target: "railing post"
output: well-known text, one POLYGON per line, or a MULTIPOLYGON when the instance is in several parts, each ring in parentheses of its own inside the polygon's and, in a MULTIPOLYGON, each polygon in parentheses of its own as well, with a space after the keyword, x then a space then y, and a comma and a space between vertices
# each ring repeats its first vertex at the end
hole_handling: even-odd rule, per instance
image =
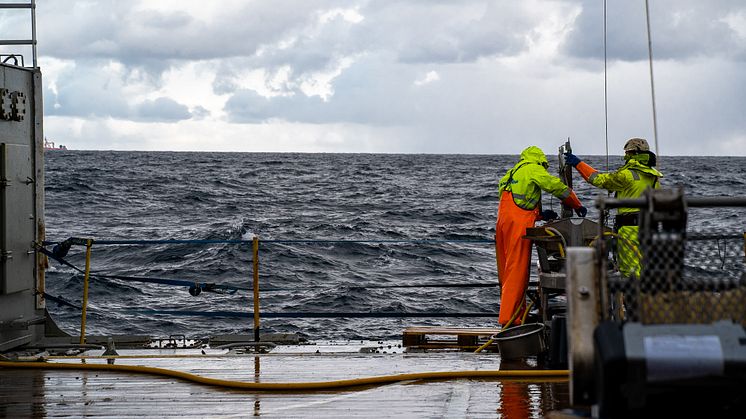
POLYGON ((254 341, 257 342, 261 339, 259 337, 260 323, 259 300, 259 262, 258 258, 259 250, 259 240, 256 235, 253 239, 253 288, 253 319, 254 341))
POLYGON ((88 302, 88 292, 90 269, 91 252, 91 248, 93 243, 93 239, 86 239, 86 255, 84 276, 83 293, 82 309, 81 320, 80 343, 81 345, 85 344, 87 304, 88 302))

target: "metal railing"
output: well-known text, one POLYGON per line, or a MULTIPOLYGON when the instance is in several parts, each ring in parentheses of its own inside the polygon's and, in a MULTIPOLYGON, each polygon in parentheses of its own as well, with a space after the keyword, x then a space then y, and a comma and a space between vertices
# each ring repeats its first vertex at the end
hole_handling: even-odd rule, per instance
MULTIPOLYGON (((0 3, 0 11, 15 9, 26 9, 30 10, 31 18, 31 39, 0 39, 0 46, 12 46, 27 45, 32 47, 32 60, 33 68, 38 68, 37 53, 36 22, 36 0, 31 0, 27 3, 0 3)), ((24 59, 22 54, 0 54, 0 61, 4 64, 10 64, 12 59, 14 65, 18 66, 18 61, 20 57, 20 66, 25 67, 24 59)))
MULTIPOLYGON (((82 306, 78 307, 60 298, 47 295, 48 299, 80 309, 81 314, 80 327, 80 344, 85 344, 87 310, 89 303, 88 295, 90 278, 95 278, 152 283, 175 286, 188 287, 190 295, 197 296, 203 291, 223 290, 232 292, 239 291, 251 292, 252 306, 243 314, 223 311, 207 312, 150 310, 154 314, 236 316, 253 318, 253 333, 255 341, 259 341, 261 322, 262 317, 271 318, 289 318, 312 317, 316 318, 369 317, 373 318, 392 317, 497 317, 497 312, 464 313, 436 312, 390 313, 353 312, 274 312, 262 313, 260 309, 260 245, 315 244, 423 244, 487 244, 494 247, 494 240, 483 239, 465 240, 321 240, 310 239, 290 240, 262 240, 255 237, 249 240, 96 240, 89 238, 72 238, 56 244, 55 250, 50 251, 42 246, 38 247, 41 252, 83 275, 82 306), (119 246, 128 245, 155 246, 168 245, 193 244, 205 245, 222 244, 236 244, 251 247, 251 287, 198 282, 187 280, 105 274, 91 271, 91 250, 92 246, 119 246), (85 268, 81 269, 64 259, 70 246, 85 246, 85 268), (68 247, 63 251, 56 250, 61 245, 68 247)), ((355 286, 359 288, 415 288, 498 287, 498 281, 492 282, 466 283, 372 284, 355 286)), ((263 292, 288 290, 282 288, 268 287, 263 292)), ((48 246, 56 243, 44 242, 48 246)), ((303 290, 295 286, 293 290, 303 290)))

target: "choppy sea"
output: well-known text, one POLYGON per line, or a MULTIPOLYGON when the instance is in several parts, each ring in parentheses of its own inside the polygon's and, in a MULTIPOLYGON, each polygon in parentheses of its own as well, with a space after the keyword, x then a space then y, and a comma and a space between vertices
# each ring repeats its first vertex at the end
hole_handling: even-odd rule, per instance
MULTIPOLYGON (((99 274, 149 277, 250 287, 252 279, 251 243, 202 243, 198 241, 260 240, 259 265, 262 313, 270 313, 490 313, 496 311, 499 299, 496 272, 493 239, 497 205, 497 181, 517 160, 517 156, 498 155, 289 154, 253 153, 65 151, 45 153, 46 180, 45 210, 47 241, 58 242, 72 236, 100 240, 194 240, 199 242, 178 244, 94 245, 92 249, 92 271, 99 274), (462 285, 450 288, 436 286, 443 284, 462 285)), ((97 277, 91 278, 87 333, 92 334, 121 333, 202 337, 225 333, 251 333, 252 292, 205 292, 193 297, 185 287, 97 277)), ((262 332, 295 332, 312 339, 342 338, 365 339, 398 338, 406 325, 495 326, 495 317, 442 317, 345 318, 287 317, 262 319, 262 332)), ((682 187, 690 195, 736 196, 746 194, 746 157, 661 157, 664 187, 682 187)), ((49 311, 63 329, 75 334, 80 324, 79 310, 71 306, 81 304, 83 274, 51 260, 47 276, 47 293, 70 304, 48 302, 49 311)), ((744 214, 737 209, 693 209, 688 216, 690 231, 744 232, 744 214)), ((574 181, 579 198, 590 210, 588 217, 598 218, 592 202, 606 192, 591 189, 576 173, 574 181)), ((74 246, 66 260, 83 268, 84 248, 74 246)), ((585 161, 602 170, 606 168, 606 156, 591 156, 585 161)), ((559 210, 559 201, 544 195, 544 207, 559 210)), ((623 163, 618 155, 610 157, 611 169, 623 163)), ((557 171, 557 158, 550 156, 550 171, 557 171)))

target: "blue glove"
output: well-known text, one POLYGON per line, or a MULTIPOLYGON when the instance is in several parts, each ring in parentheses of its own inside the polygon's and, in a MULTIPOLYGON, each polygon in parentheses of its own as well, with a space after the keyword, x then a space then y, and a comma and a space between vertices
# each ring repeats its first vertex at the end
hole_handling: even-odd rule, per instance
POLYGON ((588 212, 586 207, 582 206, 578 207, 580 208, 575 209, 576 214, 580 217, 586 217, 587 213, 588 212))
POLYGON ((541 219, 544 220, 550 220, 557 219, 558 215, 555 211, 551 210, 544 210, 540 212, 541 219))
POLYGON ((570 165, 574 167, 576 167, 582 160, 573 154, 569 152, 568 152, 564 154, 565 158, 565 163, 570 165))

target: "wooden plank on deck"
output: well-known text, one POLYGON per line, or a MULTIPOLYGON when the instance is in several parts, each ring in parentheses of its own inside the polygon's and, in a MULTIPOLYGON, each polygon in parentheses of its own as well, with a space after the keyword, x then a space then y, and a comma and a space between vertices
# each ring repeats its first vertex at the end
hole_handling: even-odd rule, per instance
POLYGON ((486 341, 490 337, 501 330, 497 328, 464 328, 446 327, 417 326, 404 328, 402 341, 404 346, 409 347, 416 347, 432 349, 441 348, 473 349, 480 346, 480 340, 486 341), (455 336, 455 339, 442 339, 443 336, 455 336))

